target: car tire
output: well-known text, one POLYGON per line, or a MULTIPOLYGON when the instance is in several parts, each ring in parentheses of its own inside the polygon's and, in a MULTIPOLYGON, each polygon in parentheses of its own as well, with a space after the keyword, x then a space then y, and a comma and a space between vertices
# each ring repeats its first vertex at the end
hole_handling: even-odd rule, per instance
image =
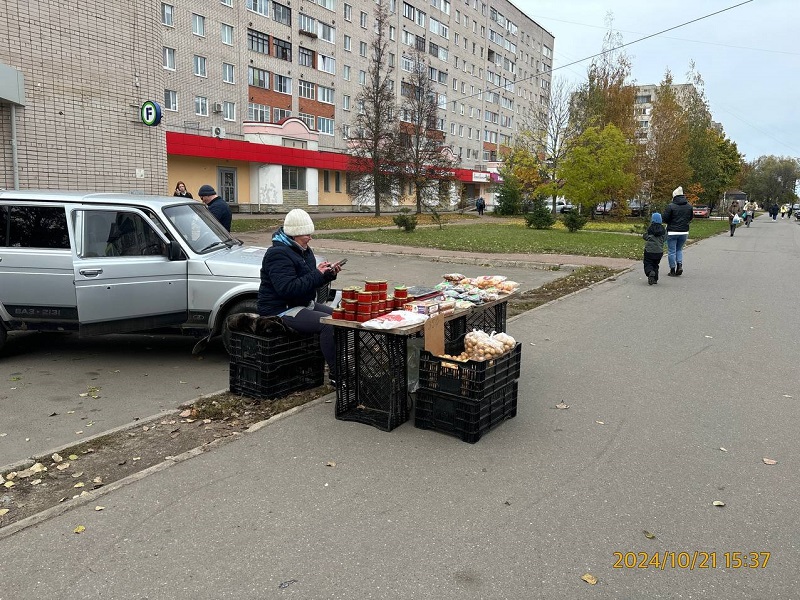
POLYGON ((230 310, 226 313, 225 317, 222 323, 221 332, 221 338, 226 351, 230 354, 231 350, 231 333, 227 326, 228 317, 235 314, 244 313, 257 313, 257 301, 253 299, 249 299, 240 301, 233 305, 230 310))
POLYGON ((7 339, 7 333, 4 326, 0 323, 0 351, 2 351, 7 339))

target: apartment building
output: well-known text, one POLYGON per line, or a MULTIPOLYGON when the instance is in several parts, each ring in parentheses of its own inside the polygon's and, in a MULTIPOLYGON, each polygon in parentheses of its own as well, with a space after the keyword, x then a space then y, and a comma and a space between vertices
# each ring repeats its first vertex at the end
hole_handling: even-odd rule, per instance
MULTIPOLYGON (((353 201, 347 193, 347 132, 356 115, 358 93, 366 81, 374 22, 374 2, 349 0, 150 0, 134 8, 114 7, 88 0, 75 25, 51 30, 51 22, 66 24, 73 6, 49 1, 31 7, 25 0, 11 1, 12 42, 0 52, 0 62, 22 70, 31 101, 18 110, 18 144, 25 148, 23 187, 95 188, 99 185, 169 194, 180 179, 193 191, 208 182, 239 212, 283 211, 296 205, 317 210, 352 209, 353 201), (75 132, 60 137, 91 142, 80 151, 73 144, 59 143, 40 156, 37 133, 64 91, 84 116, 65 125, 75 132), (144 125, 137 112, 146 100, 157 102, 162 113, 159 125, 144 125), (51 176, 50 161, 73 163, 80 152, 87 158, 69 177, 51 176), (101 105, 117 104, 115 113, 93 114, 86 101, 89 96, 102 98, 101 105), (23 51, 29 40, 43 36, 49 38, 32 60, 23 51), (80 85, 43 89, 38 97, 36 84, 60 78, 80 85), (97 14, 114 23, 115 40, 106 26, 97 29, 97 14), (111 150, 93 124, 96 117, 115 148, 111 150), (57 54, 56 70, 48 73, 47 54, 57 54), (109 156, 115 156, 117 174, 108 177, 109 156)), ((384 0, 389 8, 390 63, 398 99, 415 51, 425 52, 441 109, 436 125, 460 162, 456 175, 462 185, 454 191, 465 198, 491 197, 489 190, 501 149, 511 144, 521 125, 523 112, 548 102, 554 38, 507 0, 490 4, 476 0, 384 0)), ((6 162, 10 125, 8 105, 0 104, 0 133, 6 162)))

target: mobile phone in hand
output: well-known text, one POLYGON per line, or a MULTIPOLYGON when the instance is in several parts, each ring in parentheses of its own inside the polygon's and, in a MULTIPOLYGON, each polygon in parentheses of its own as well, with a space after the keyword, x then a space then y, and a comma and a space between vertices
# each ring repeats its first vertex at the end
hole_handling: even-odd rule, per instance
POLYGON ((347 258, 343 258, 343 259, 337 262, 336 265, 337 266, 341 267, 346 263, 348 259, 347 258))

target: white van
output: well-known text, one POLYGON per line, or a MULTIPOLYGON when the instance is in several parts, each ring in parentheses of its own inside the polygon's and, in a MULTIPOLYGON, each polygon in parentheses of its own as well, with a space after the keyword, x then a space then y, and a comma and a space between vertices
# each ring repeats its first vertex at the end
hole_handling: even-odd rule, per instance
POLYGON ((204 338, 195 348, 198 352, 212 336, 220 335, 229 349, 229 333, 225 327, 227 315, 243 312, 255 312, 264 248, 246 246, 231 237, 201 202, 179 198, 107 193, 78 193, 47 191, 0 191, 0 349, 5 344, 8 330, 76 331, 83 335, 145 331, 169 327, 204 338))

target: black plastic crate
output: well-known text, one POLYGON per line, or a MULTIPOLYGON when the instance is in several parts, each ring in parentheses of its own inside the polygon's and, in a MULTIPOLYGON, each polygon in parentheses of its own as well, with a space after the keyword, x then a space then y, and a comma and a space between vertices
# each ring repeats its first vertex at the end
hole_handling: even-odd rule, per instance
POLYGON ((476 329, 484 331, 488 333, 495 332, 506 332, 507 314, 507 300, 488 307, 476 306, 471 313, 466 316, 466 333, 476 329))
POLYGON ((312 355, 288 365, 271 365, 260 367, 231 361, 230 368, 229 386, 232 393, 238 394, 257 399, 273 399, 283 397, 293 392, 320 387, 324 382, 324 358, 312 355))
POLYGON ((467 316, 465 315, 460 317, 446 321, 444 325, 445 353, 450 354, 459 354, 463 348, 465 334, 467 331, 467 316))
POLYGON ((253 334, 231 331, 231 348, 230 352, 231 362, 257 367, 263 370, 268 364, 271 368, 281 366, 286 366, 309 357, 322 357, 321 349, 318 335, 301 334, 293 331, 265 336, 258 336, 253 334))
POLYGON ((506 385, 495 390, 479 400, 466 398, 458 395, 422 389, 417 391, 415 410, 415 427, 422 429, 429 429, 458 436, 464 442, 475 443, 487 432, 505 420, 515 417, 517 412, 518 381, 513 381, 506 385))
POLYGON ((479 400, 518 379, 520 375, 522 343, 518 342, 511 351, 493 360, 463 362, 437 356, 423 350, 420 355, 420 366, 419 385, 421 389, 459 395, 469 399, 479 400))
POLYGON ((374 426, 385 431, 390 431, 408 420, 410 415, 410 405, 408 393, 407 364, 408 355, 407 346, 408 336, 391 334, 374 330, 365 330, 334 326, 334 335, 336 348, 337 376, 335 418, 339 420, 354 421, 374 426))

